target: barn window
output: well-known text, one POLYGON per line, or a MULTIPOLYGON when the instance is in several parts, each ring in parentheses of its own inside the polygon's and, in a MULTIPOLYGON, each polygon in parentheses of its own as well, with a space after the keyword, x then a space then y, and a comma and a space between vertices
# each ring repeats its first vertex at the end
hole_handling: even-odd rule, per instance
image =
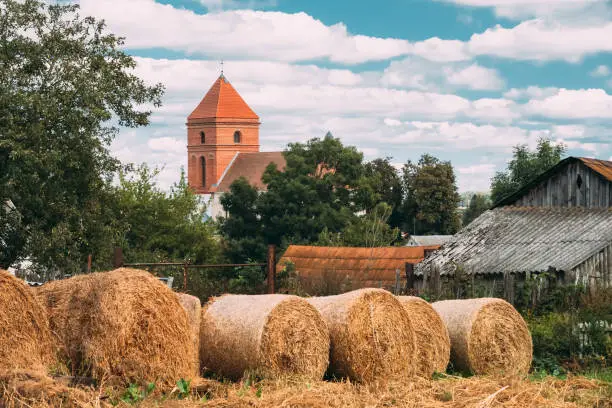
POLYGON ((579 189, 580 189, 582 185, 583 181, 581 175, 579 175, 578 174, 576 183, 578 188, 579 189))
POLYGON ((206 187, 206 161, 204 157, 202 157, 200 158, 201 166, 202 185, 204 187, 206 187))
POLYGON ((240 131, 235 131, 234 134, 234 143, 241 143, 241 136, 242 136, 240 131))
POLYGON ((205 144, 205 132, 203 131, 200 132, 201 144, 205 144))

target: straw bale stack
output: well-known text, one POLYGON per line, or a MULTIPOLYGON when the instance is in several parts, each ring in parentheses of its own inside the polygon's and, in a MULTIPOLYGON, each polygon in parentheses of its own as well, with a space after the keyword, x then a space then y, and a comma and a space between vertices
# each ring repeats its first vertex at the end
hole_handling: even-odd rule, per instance
POLYGON ((450 340, 448 331, 444 323, 438 314, 429 303, 419 297, 407 296, 399 296, 398 298, 408 313, 415 333, 416 338, 417 374, 424 377, 429 378, 436 372, 445 372, 450 358, 450 340))
POLYGON ((25 369, 43 371, 52 360, 51 335, 45 311, 33 294, 31 290, 24 282, 5 271, 0 269, 0 370, 25 369))
POLYGON ((295 296, 283 295, 226 295, 213 299, 203 308, 200 335, 200 358, 202 370, 209 371, 234 379, 240 378, 246 370, 252 370, 266 376, 274 377, 286 374, 296 374, 315 379, 321 379, 328 365, 329 351, 329 334, 326 324, 316 309, 303 299, 295 296))
POLYGON ((45 284, 36 291, 46 306, 50 320, 58 345, 60 358, 71 367, 73 373, 125 384, 155 382, 159 388, 174 386, 179 378, 192 378, 194 373, 195 353, 187 314, 172 291, 148 272, 125 268, 121 268, 111 272, 89 274, 45 284))
POLYGON ((331 341, 330 366, 329 373, 336 376, 347 377, 355 381, 366 382, 397 377, 403 377, 415 374, 416 368, 415 353, 416 349, 415 336, 409 316, 401 304, 391 293, 381 289, 369 289, 358 290, 335 296, 309 298, 308 301, 317 308, 327 323, 330 331, 331 341))
POLYGON ((433 303, 432 307, 438 312, 448 329, 451 341, 451 359, 456 369, 477 374, 510 375, 526 375, 530 367, 532 358, 532 339, 526 323, 514 307, 502 299, 490 298, 442 301, 433 303))
POLYGON ((200 342, 199 338, 200 334, 201 310, 201 303, 199 298, 183 293, 177 293, 177 296, 180 303, 186 311, 190 328, 195 351, 194 362, 194 373, 197 377, 199 374, 199 352, 200 342))

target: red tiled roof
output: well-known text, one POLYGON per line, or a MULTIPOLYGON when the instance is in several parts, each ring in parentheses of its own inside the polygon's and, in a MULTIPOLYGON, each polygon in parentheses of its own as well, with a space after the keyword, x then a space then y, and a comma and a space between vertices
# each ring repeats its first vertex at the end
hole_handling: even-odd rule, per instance
POLYGON ((584 158, 580 157, 579 160, 585 165, 594 171, 598 173, 608 180, 612 182, 612 161, 601 160, 599 159, 584 158))
POLYGON ((252 119, 259 120, 258 116, 247 104, 224 76, 220 76, 215 82, 193 112, 189 115, 188 120, 199 119, 219 118, 242 119, 252 119))
POLYGON ((395 284, 396 270, 399 269, 401 278, 405 278, 405 263, 417 264, 423 260, 425 247, 385 247, 367 248, 345 247, 322 247, 290 245, 277 265, 279 272, 290 260, 295 266, 296 271, 301 279, 316 281, 328 279, 330 274, 338 278, 349 280, 358 287, 378 286, 389 287, 395 284))
POLYGON ((232 182, 241 177, 245 177, 251 185, 255 186, 259 190, 267 189, 261 179, 265 170, 270 163, 276 163, 278 170, 284 170, 286 163, 285 159, 281 152, 239 152, 230 165, 223 176, 216 190, 218 192, 227 192, 232 182))

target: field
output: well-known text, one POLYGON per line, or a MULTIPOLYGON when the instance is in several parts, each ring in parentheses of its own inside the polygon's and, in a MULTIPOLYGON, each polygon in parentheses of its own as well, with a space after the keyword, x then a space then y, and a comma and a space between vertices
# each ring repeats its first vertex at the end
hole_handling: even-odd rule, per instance
POLYGON ((274 381, 268 380, 260 381, 245 379, 239 382, 222 382, 209 379, 200 379, 190 384, 179 382, 173 391, 163 395, 156 392, 153 386, 145 387, 130 386, 127 390, 108 387, 71 387, 58 380, 52 380, 45 376, 24 371, 0 374, 1 407, 99 407, 120 406, 184 408, 199 407, 356 407, 421 407, 425 408, 446 407, 472 407, 476 408, 499 407, 580 407, 603 408, 612 407, 612 382, 577 376, 561 379, 548 376, 543 378, 530 378, 521 380, 480 377, 465 378, 441 374, 434 380, 415 378, 404 381, 384 384, 358 385, 347 382, 321 381, 310 382, 299 378, 286 378, 274 381))

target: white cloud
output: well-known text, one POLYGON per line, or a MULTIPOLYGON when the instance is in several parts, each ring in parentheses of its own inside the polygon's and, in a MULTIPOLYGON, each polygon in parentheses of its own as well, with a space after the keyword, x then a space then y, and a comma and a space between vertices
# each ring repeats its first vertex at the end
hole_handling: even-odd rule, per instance
POLYGON ((559 89, 552 87, 542 88, 535 86, 530 86, 526 88, 513 88, 502 95, 506 98, 515 100, 524 99, 543 99, 550 96, 554 95, 558 93, 559 89))
POLYGON ((471 64, 461 63, 436 63, 417 57, 409 57, 402 60, 394 61, 385 69, 380 82, 385 86, 402 87, 424 90, 447 90, 459 89, 486 90, 498 90, 504 87, 504 81, 496 70, 484 67, 476 63, 471 64))
POLYGON ((532 100, 525 104, 523 108, 527 114, 544 116, 549 118, 570 119, 612 119, 612 95, 608 94, 602 89, 588 89, 576 90, 560 89, 557 94, 538 100, 532 100))
POLYGON ((226 9, 235 9, 239 8, 250 9, 258 8, 275 6, 278 2, 275 0, 200 0, 198 1, 210 11, 216 11, 226 9))
POLYGON ((192 11, 158 3, 153 0, 79 0, 83 13, 105 19, 113 32, 126 37, 126 46, 133 49, 166 48, 196 54, 220 57, 235 56, 282 61, 301 61, 324 59, 342 63, 358 63, 387 59, 406 54, 413 48, 409 41, 389 38, 379 38, 350 34, 344 24, 340 23, 329 26, 303 12, 293 14, 247 10, 236 10, 205 14, 197 14, 192 11))
POLYGON ((497 16, 515 19, 521 19, 526 17, 541 16, 565 15, 569 13, 577 13, 582 12, 595 6, 606 6, 606 0, 441 0, 464 6, 493 8, 497 16))
POLYGON ((492 163, 481 163, 483 164, 478 164, 461 167, 456 167, 458 187, 460 191, 488 191, 490 187, 490 180, 496 172, 496 165, 492 163))
POLYGON ((591 71, 590 75, 594 77, 605 77, 611 74, 610 68, 605 65, 599 65, 599 66, 592 71, 591 71))
POLYGON ((150 139, 147 144, 150 149, 154 151, 166 152, 175 153, 184 153, 186 150, 186 142, 183 138, 181 140, 170 137, 162 137, 158 138, 150 139))

